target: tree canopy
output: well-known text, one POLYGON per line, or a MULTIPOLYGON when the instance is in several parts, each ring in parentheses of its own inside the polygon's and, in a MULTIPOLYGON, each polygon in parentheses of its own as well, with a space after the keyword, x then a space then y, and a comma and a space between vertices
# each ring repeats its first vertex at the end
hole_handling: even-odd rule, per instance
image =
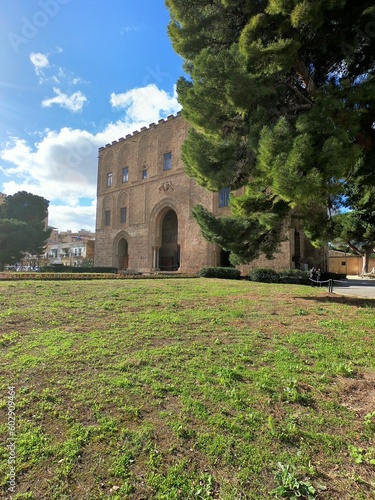
POLYGON ((5 264, 11 264, 19 261, 24 253, 28 252, 33 255, 38 255, 43 252, 46 242, 52 230, 46 227, 45 223, 48 213, 49 201, 42 197, 22 191, 11 196, 7 196, 4 202, 0 207, 0 270, 3 270, 5 264))
MULTIPOLYGON (((195 210, 195 216, 210 241, 223 240, 223 248, 231 251, 233 259, 245 262, 255 257, 254 250, 244 251, 248 241, 263 242, 267 238, 267 253, 275 251, 282 238, 284 219, 294 217, 301 221, 306 233, 314 244, 318 246, 334 237, 342 223, 336 216, 340 209, 352 199, 347 195, 354 183, 359 197, 365 200, 374 185, 375 103, 374 68, 375 38, 375 7, 373 1, 325 0, 220 0, 204 1, 166 0, 170 13, 169 35, 175 50, 184 58, 184 69, 188 76, 179 78, 177 89, 184 116, 192 126, 182 152, 187 173, 208 189, 245 187, 245 194, 231 199, 233 224, 245 225, 243 246, 239 240, 229 248, 230 237, 228 220, 216 219, 201 208, 195 210)), ((346 210, 355 210, 357 205, 366 206, 358 199, 356 205, 346 206, 346 210)))

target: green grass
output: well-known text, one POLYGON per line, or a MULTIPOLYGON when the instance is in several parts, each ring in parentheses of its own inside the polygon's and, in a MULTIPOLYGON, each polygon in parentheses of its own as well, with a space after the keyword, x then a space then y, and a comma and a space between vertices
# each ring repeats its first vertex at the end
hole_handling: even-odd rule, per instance
MULTIPOLYGON (((223 500, 284 498, 367 499, 375 496, 375 426, 374 422, 375 378, 375 301, 341 297, 311 287, 210 279, 172 279, 164 280, 114 280, 58 282, 0 282, 0 330, 1 374, 0 435, 7 437, 7 386, 16 387, 16 491, 12 499, 219 499, 223 500)), ((0 496, 6 498, 9 475, 8 454, 5 438, 0 445, 0 496)))

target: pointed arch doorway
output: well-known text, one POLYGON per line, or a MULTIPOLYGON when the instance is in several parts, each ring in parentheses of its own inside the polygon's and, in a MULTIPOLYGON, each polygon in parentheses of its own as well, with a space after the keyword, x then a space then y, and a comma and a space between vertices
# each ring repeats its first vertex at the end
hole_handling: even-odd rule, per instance
POLYGON ((118 262, 117 266, 119 270, 126 270, 128 267, 129 260, 128 249, 128 243, 126 239, 125 238, 121 238, 118 243, 118 262))
POLYGON ((161 221, 161 246, 158 253, 159 259, 159 269, 162 271, 177 271, 180 266, 180 248, 178 244, 178 218, 176 213, 173 209, 169 209, 165 213, 161 221))

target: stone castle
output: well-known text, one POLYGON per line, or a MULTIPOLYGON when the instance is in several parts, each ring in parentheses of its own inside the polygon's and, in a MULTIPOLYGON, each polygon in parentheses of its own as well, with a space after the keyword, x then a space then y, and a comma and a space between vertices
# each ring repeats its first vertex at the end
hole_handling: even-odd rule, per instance
MULTIPOLYGON (((195 180, 185 174, 181 156, 181 147, 187 136, 189 125, 182 115, 178 113, 133 133, 99 149, 95 257, 95 266, 112 266, 122 270, 145 272, 164 271, 187 273, 195 273, 205 266, 228 265, 228 255, 219 247, 206 241, 191 214, 194 205, 201 204, 217 216, 228 214, 229 189, 224 189, 219 192, 211 192, 198 185, 195 180)), ((305 268, 317 265, 324 267, 322 253, 313 248, 298 227, 286 228, 287 240, 281 245, 280 250, 273 260, 262 258, 240 267, 244 274, 254 267, 266 267, 278 270, 298 267, 305 268)), ((241 190, 232 194, 242 193, 241 190)))

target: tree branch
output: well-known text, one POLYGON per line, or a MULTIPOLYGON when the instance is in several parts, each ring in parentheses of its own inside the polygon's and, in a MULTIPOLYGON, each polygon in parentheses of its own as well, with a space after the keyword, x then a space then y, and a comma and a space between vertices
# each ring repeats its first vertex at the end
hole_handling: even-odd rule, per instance
POLYGON ((306 66, 304 62, 299 59, 296 59, 294 67, 297 73, 302 79, 306 86, 307 91, 309 94, 313 94, 317 91, 317 87, 314 81, 311 76, 309 71, 306 66))

